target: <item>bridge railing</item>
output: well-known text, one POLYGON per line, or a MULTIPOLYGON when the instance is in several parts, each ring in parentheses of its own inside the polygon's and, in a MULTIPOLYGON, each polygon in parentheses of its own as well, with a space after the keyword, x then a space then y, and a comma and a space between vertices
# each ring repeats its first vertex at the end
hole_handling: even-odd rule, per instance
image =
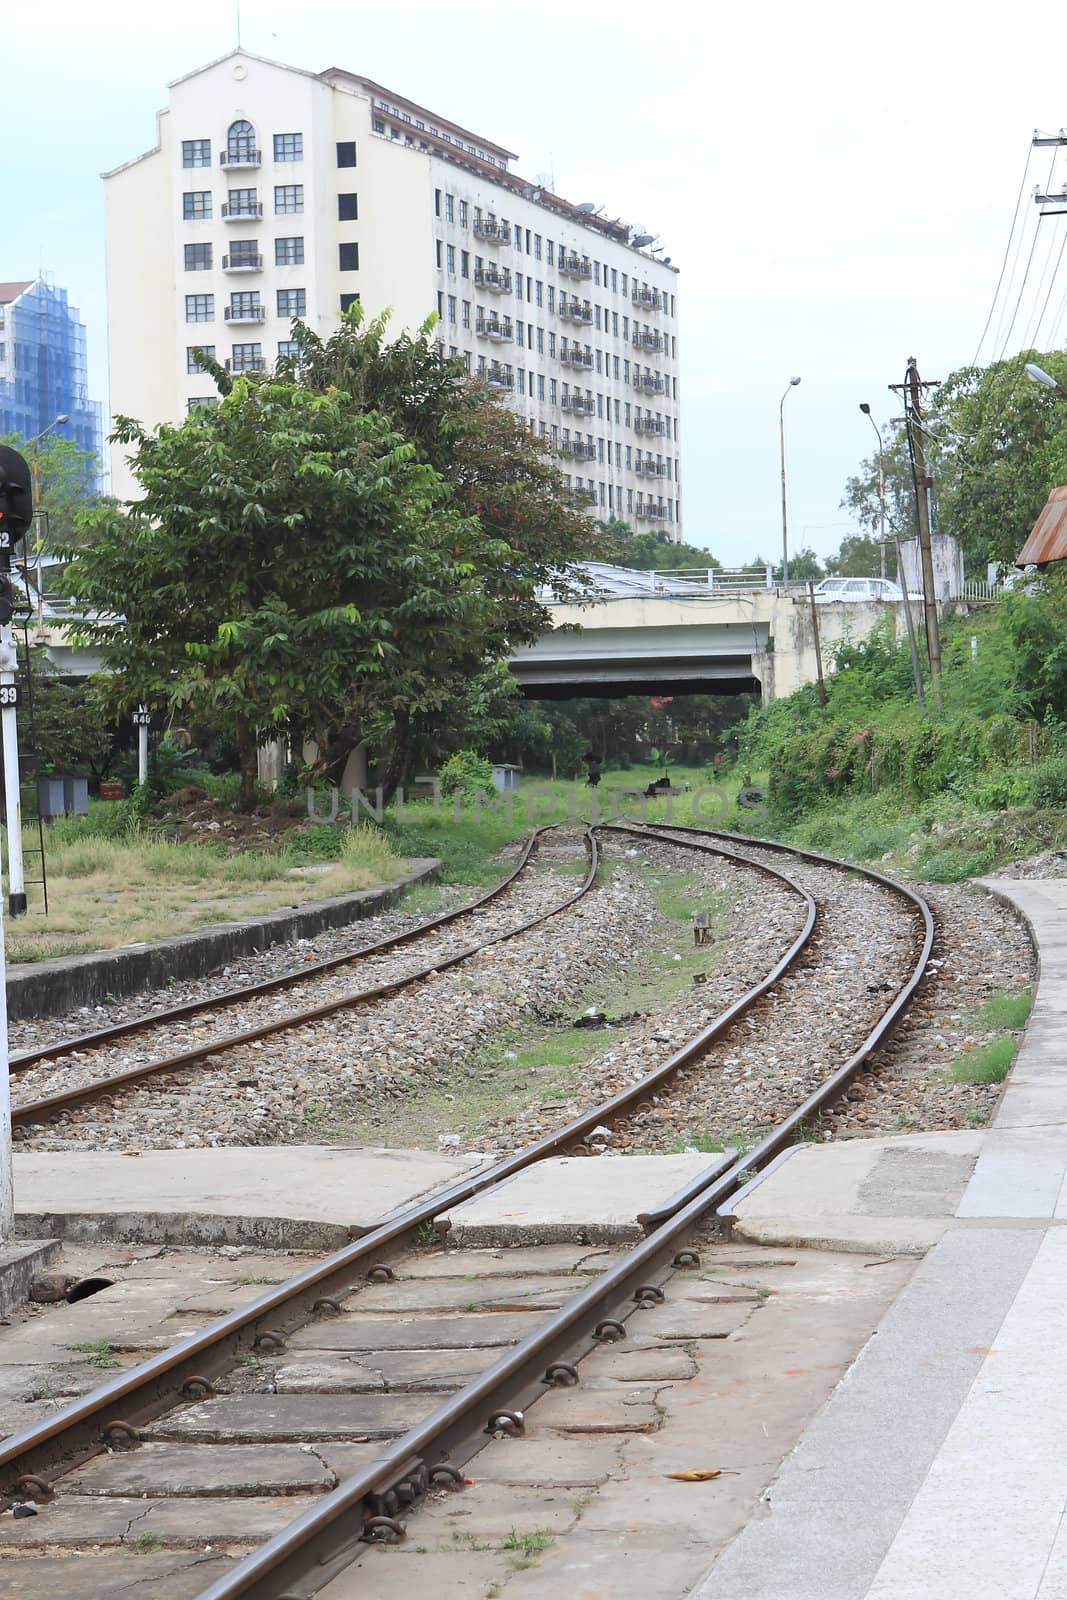
POLYGON ((666 569, 651 569, 648 573, 650 587, 656 590, 669 589, 672 583, 699 584, 711 590, 772 589, 776 587, 775 568, 770 564, 745 567, 701 567, 666 569))

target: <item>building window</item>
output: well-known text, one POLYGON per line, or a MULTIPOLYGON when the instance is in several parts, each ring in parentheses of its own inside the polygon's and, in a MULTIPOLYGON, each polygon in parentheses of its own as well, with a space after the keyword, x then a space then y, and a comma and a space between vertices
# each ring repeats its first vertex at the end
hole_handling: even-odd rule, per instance
POLYGON ((356 167, 356 148, 355 141, 337 142, 336 149, 336 163, 338 168, 356 167))
POLYGON ((223 265, 253 267, 257 268, 262 265, 257 240, 239 240, 232 243, 228 257, 224 258, 223 265))
POLYGON ((183 220, 201 220, 212 219, 212 196, 211 191, 192 191, 183 193, 182 205, 183 209, 183 220))
POLYGON ((209 410, 217 406, 221 397, 217 395, 190 397, 186 402, 187 414, 193 414, 197 412, 209 410))
POLYGON ((279 317, 303 317, 306 313, 306 290, 303 288, 277 289, 277 313, 279 317))
POLYGON ((199 243, 197 244, 185 244, 184 249, 184 263, 186 271, 210 270, 212 266, 212 245, 208 243, 199 243))
POLYGON ((457 297, 454 295, 448 295, 447 299, 448 315, 448 320, 450 324, 455 324, 457 320, 457 297))
POLYGON ((248 188, 232 189, 228 190, 227 203, 224 214, 233 217, 256 217, 260 213, 256 188, 248 188))
POLYGON ((558 404, 558 383, 556 379, 552 378, 549 384, 549 402, 554 406, 558 404))
POLYGON ((291 214, 302 213, 304 209, 304 186, 300 184, 275 186, 274 194, 275 212, 279 214, 291 214))
POLYGON ((247 161, 255 160, 258 155, 255 146, 255 132, 251 123, 242 119, 231 124, 227 136, 227 155, 230 160, 247 161))
POLYGON ((444 292, 439 290, 436 295, 437 307, 437 315, 439 320, 443 319, 444 313, 444 292))
POLYGON ((278 340, 277 349, 279 358, 297 360, 300 354, 298 341, 291 340, 278 340))
POLYGON ((466 278, 470 278, 470 252, 463 249, 460 253, 460 275, 466 278))
POLYGON ((193 294, 185 296, 186 316, 186 322, 205 322, 214 320, 215 315, 214 300, 214 294, 193 294))
POLYGON ((196 358, 197 352, 214 359, 216 352, 216 348, 213 344, 193 347, 187 347, 187 373, 194 374, 203 370, 196 358))
POLYGON ((544 354, 544 330, 539 327, 536 330, 536 348, 538 354, 544 354))
POLYGON ((445 198, 445 219, 447 223, 455 223, 455 200, 452 194, 446 193, 445 198))
POLYGON ((263 368, 262 346, 259 342, 233 344, 230 363, 230 370, 235 373, 255 371, 263 368))
POLYGON ((357 243, 352 242, 339 244, 339 271, 353 271, 359 269, 359 248, 357 243))
POLYGON ((304 250, 304 236, 291 236, 275 238, 275 266, 303 264, 305 259, 304 250))
POLYGON ((435 264, 438 271, 442 270, 443 264, 443 242, 439 239, 435 241, 435 264))
POLYGON ((464 300, 462 302, 462 326, 469 329, 471 325, 471 302, 464 300))
POLYGON ((543 402, 545 399, 545 381, 543 375, 538 374, 536 379, 537 387, 537 399, 543 402))
POLYGON ((288 133, 286 134, 274 134, 273 139, 274 161, 281 162, 299 161, 303 159, 302 133, 288 133))
POLYGON ((338 221, 353 221, 358 220, 358 198, 356 192, 338 193, 338 221))
POLYGON ((441 214, 441 202, 442 192, 439 188, 435 188, 434 193, 434 200, 435 216, 439 218, 441 214))
POLYGON ((469 224, 469 206, 467 201, 461 199, 459 203, 459 221, 461 227, 467 228, 469 224))
POLYGON ((211 150, 210 141, 205 139, 182 140, 182 168, 211 167, 211 150))
POLYGON ((555 247, 553 241, 550 239, 546 241, 546 256, 547 264, 551 266, 554 265, 554 259, 555 247))
POLYGON ((340 293, 340 309, 342 313, 346 312, 355 304, 359 304, 360 296, 358 292, 340 293))
POLYGON ((543 295, 543 284, 541 280, 535 282, 535 302, 538 307, 542 307, 544 302, 543 295))
POLYGON ((446 248, 446 269, 449 274, 455 275, 456 269, 456 249, 452 244, 448 244, 446 248))

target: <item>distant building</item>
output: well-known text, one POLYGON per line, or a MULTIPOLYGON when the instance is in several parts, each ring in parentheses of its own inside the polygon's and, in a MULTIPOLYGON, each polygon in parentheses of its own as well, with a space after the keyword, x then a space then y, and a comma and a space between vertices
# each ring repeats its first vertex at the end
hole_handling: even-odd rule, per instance
MULTIPOLYGON (((171 422, 218 397, 193 352, 200 346, 235 373, 260 371, 290 351, 294 316, 325 337, 338 327, 338 313, 359 300, 371 315, 391 308, 394 333, 415 329, 436 311, 442 346, 497 389, 531 430, 556 448, 565 477, 599 519, 618 517, 677 541, 682 538, 679 434, 677 269, 656 252, 654 235, 603 214, 591 203, 574 204, 512 171, 512 152, 358 73, 332 68, 316 75, 239 51, 172 82, 169 105, 159 113, 157 146, 105 175, 111 407, 150 426, 171 422)), ((567 72, 543 103, 547 126, 565 126, 567 72)), ((113 456, 114 492, 124 498, 137 493, 121 448, 113 456)))
POLYGON ((45 430, 62 414, 70 420, 55 432, 97 455, 103 468, 102 406, 88 397, 86 331, 76 308, 68 306, 67 291, 38 279, 0 283, 0 435, 16 434, 26 441, 45 430))

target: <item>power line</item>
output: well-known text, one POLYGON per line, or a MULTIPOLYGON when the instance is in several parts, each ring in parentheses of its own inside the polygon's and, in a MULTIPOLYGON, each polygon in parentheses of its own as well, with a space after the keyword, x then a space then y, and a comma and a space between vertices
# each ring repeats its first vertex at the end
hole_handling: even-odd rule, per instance
MULTIPOLYGON (((1015 325, 1025 291, 1039 236, 1041 216, 1038 212, 1033 238, 1022 281, 1010 322, 998 355, 997 359, 1002 360, 1015 325)), ((1055 166, 1059 153, 1058 146, 1053 152, 1052 159, 1044 187, 1046 194, 1050 187, 1055 166)))
POLYGON ((1055 232, 1049 230, 1049 240, 1044 263, 1034 296, 1034 301, 1031 310, 1031 321, 1027 324, 1028 330, 1023 340, 1022 349, 1035 348, 1036 333, 1055 280, 1055 272, 1062 256, 1062 245, 1056 260, 1051 281, 1048 286, 1048 293, 1042 303, 1042 293, 1045 287, 1056 246, 1055 232), (1041 308, 1035 327, 1032 319, 1040 304, 1041 308))
POLYGON ((1040 349, 1039 340, 1041 327, 1045 317, 1067 245, 1067 231, 1061 239, 1060 246, 1046 296, 1031 339, 1028 343, 1028 348, 1040 349))
POLYGON ((1032 152, 1034 147, 1032 142, 1027 147, 1026 158, 1017 196, 1011 225, 1002 260, 994 294, 986 320, 971 363, 972 367, 977 365, 979 356, 991 323, 1003 282, 1008 259, 1025 188, 1032 152))

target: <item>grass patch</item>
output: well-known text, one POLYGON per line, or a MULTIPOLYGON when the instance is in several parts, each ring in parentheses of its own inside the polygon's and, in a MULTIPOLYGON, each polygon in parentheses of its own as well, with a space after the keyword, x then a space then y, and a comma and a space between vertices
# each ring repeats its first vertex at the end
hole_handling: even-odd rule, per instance
POLYGON ((1017 994, 1002 994, 991 996, 976 1013, 975 1021, 978 1025, 991 1030, 1020 1030, 1025 1026, 1031 1010, 1032 995, 1028 992, 1017 994))
POLYGON ((84 1354, 88 1357, 87 1364, 101 1369, 118 1368, 121 1364, 110 1355, 112 1347, 109 1341, 105 1339, 73 1344, 65 1347, 73 1351, 84 1354))
POLYGON ((948 1076, 956 1082, 974 1085, 990 1085, 1002 1083, 1010 1069, 1017 1050, 1017 1042, 1012 1036, 1002 1036, 967 1052, 952 1062, 948 1069, 948 1076))
POLYGON ((150 1531, 145 1531, 137 1537, 123 1542, 126 1548, 137 1553, 151 1553, 163 1549, 163 1541, 158 1535, 150 1531))
MULTIPOLYGON (((77 833, 69 822, 45 836, 50 908, 47 917, 35 913, 7 927, 8 955, 12 962, 27 962, 160 939, 215 923, 250 917, 395 880, 407 866, 381 831, 368 826, 329 830, 336 843, 336 859, 325 862, 323 871, 307 872, 309 857, 288 847, 232 852, 222 845, 168 841, 133 831, 119 838, 77 833)), ((27 835, 27 849, 37 843, 27 835)))
POLYGON ((513 1551, 519 1553, 527 1562, 555 1544, 555 1536, 546 1530, 535 1530, 524 1533, 513 1528, 510 1533, 497 1547, 501 1551, 513 1551))

